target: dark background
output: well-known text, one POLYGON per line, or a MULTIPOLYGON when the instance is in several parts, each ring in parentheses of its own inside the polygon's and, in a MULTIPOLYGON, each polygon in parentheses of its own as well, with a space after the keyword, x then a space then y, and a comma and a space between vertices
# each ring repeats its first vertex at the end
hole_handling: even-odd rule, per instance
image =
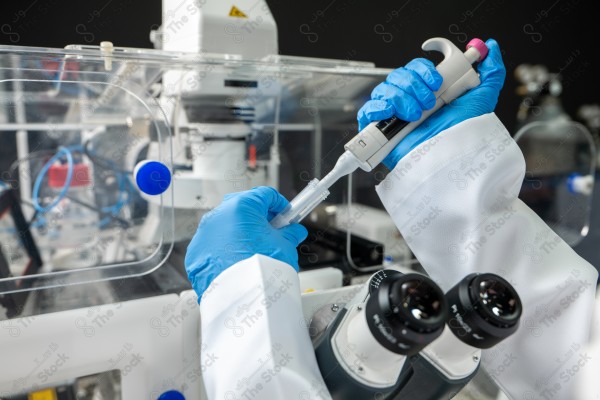
MULTIPOLYGON (((597 40, 599 24, 593 1, 575 0, 526 1, 492 0, 447 1, 437 0, 364 1, 356 0, 268 0, 268 4, 278 25, 279 54, 312 57, 372 61, 379 67, 393 68, 403 65, 411 59, 423 55, 420 49, 421 42, 435 36, 447 37, 461 47, 472 37, 494 38, 500 43, 508 71, 506 83, 496 111, 509 130, 514 133, 516 112, 520 99, 515 92, 517 85, 514 75, 514 68, 522 63, 543 64, 552 72, 559 72, 563 85, 563 106, 575 120, 577 109, 583 104, 600 103, 600 85, 595 73, 599 63, 597 40)), ((14 1, 4 0, 0 6, 0 44, 48 47, 63 47, 68 44, 98 44, 104 40, 112 41, 116 46, 152 48, 148 33, 161 24, 161 2, 157 0, 98 0, 88 1, 58 0, 34 0, 14 1)), ((590 235, 574 249, 595 265, 600 267, 600 253, 596 250, 600 236, 600 186, 597 183, 590 235)))
MULTIPOLYGON (((512 131, 519 99, 515 92, 516 84, 513 74, 514 68, 521 63, 544 64, 553 72, 560 71, 564 87, 563 97, 565 108, 574 117, 580 104, 600 102, 600 86, 594 74, 598 64, 596 30, 598 23, 593 1, 574 0, 526 1, 492 0, 454 1, 430 0, 370 1, 350 0, 269 0, 268 4, 278 25, 280 54, 314 57, 372 61, 379 67, 397 67, 422 54, 420 44, 429 37, 444 36, 462 47, 471 37, 496 38, 502 47, 508 71, 508 78, 496 112, 512 131)), ((10 1, 4 0, 0 6, 0 44, 49 47, 63 47, 68 44, 98 44, 103 40, 110 40, 117 46, 150 48, 149 31, 161 23, 161 2, 156 0, 104 0, 84 1, 62 0, 36 0, 10 1)))

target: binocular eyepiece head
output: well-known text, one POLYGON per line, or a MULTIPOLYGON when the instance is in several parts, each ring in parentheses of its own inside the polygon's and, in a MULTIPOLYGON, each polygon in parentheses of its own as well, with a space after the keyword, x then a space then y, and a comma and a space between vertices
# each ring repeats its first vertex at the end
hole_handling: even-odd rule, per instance
POLYGON ((517 330, 522 312, 522 305, 516 290, 504 279, 492 273, 470 274, 458 283, 444 295, 438 285, 426 276, 414 273, 405 274, 392 270, 383 270, 373 275, 369 283, 370 295, 365 308, 367 324, 371 333, 380 345, 397 354, 408 355, 416 354, 435 339, 440 336, 446 324, 458 339, 471 346, 482 349, 491 347, 511 335, 517 330))

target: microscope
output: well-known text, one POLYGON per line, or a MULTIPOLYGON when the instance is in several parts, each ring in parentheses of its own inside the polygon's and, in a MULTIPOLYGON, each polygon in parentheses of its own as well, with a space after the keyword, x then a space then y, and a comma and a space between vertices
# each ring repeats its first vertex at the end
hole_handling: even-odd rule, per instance
POLYGON ((508 281, 497 275, 490 273, 473 273, 462 279, 445 294, 433 280, 426 276, 416 273, 405 274, 394 269, 384 269, 374 274, 352 300, 345 304, 327 304, 316 312, 311 322, 310 331, 320 370, 333 399, 373 398, 380 400, 430 400, 453 397, 473 378, 479 367, 482 349, 492 348, 517 330, 522 312, 522 305, 518 294, 508 281))

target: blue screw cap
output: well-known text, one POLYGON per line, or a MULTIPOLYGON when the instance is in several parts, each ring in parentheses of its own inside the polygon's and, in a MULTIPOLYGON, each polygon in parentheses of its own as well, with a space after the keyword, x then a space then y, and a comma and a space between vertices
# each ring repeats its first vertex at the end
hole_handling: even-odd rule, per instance
POLYGON ((170 390, 166 392, 165 392, 159 396, 157 400, 185 400, 185 398, 183 394, 178 391, 174 390, 170 390))
POLYGON ((144 193, 150 195, 157 195, 166 191, 170 185, 172 177, 171 178, 171 173, 168 167, 162 163, 157 161, 146 160, 139 163, 136 166, 134 170, 134 175, 135 181, 139 189, 144 193))
POLYGON ((581 177, 581 174, 577 173, 573 173, 569 175, 567 179, 567 188, 570 194, 576 194, 576 192, 574 186, 575 179, 581 177))

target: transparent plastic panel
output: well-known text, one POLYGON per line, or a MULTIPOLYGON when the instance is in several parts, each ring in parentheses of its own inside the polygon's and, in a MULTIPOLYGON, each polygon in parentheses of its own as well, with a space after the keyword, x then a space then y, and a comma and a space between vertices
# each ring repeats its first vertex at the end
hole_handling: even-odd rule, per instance
MULTIPOLYGON (((389 172, 382 166, 369 173, 358 171, 334 184, 327 199, 301 222, 309 228, 309 237, 299 248, 300 266, 306 269, 324 266, 338 266, 351 277, 381 268, 384 263, 409 266, 414 258, 390 217, 383 208, 374 188, 389 172)), ((359 132, 356 117, 359 109, 369 98, 374 87, 386 78, 389 71, 379 70, 366 76, 359 73, 363 67, 348 65, 343 66, 337 65, 336 70, 344 70, 343 74, 313 74, 311 78, 303 81, 295 101, 301 104, 296 116, 306 125, 305 131, 280 132, 282 157, 280 187, 289 199, 293 198, 315 178, 321 179, 330 171, 344 151, 343 145, 359 132), (309 160, 305 155, 310 148, 313 155, 309 160)))
POLYGON ((111 59, 88 56, 84 52, 3 47, 0 51, 0 134, 2 138, 0 169, 2 207, 0 222, 0 262, 5 266, 0 272, 0 293, 5 293, 144 274, 160 266, 168 255, 173 242, 172 218, 162 204, 168 194, 156 196, 150 201, 142 196, 131 173, 137 163, 149 157, 171 168, 171 133, 165 115, 157 100, 147 92, 159 72, 157 66, 132 59, 111 59))
POLYGON ((596 148, 592 136, 584 126, 575 122, 556 119, 556 120, 532 122, 522 127, 515 135, 515 139, 524 154, 526 165, 526 173, 519 197, 530 207, 564 240, 571 246, 576 245, 587 235, 589 228, 592 197, 596 164, 596 148))
MULTIPOLYGON (((372 64, 341 60, 328 60, 293 57, 272 56, 255 63, 229 61, 222 66, 213 64, 190 71, 175 71, 168 77, 174 98, 180 94, 182 112, 176 124, 175 146, 190 147, 190 158, 174 162, 191 162, 193 171, 184 173, 190 179, 197 179, 196 189, 211 182, 211 196, 182 196, 175 194, 175 202, 199 197, 202 207, 209 209, 217 205, 224 194, 260 185, 274 186, 289 199, 293 199, 315 178, 320 179, 329 171, 344 151, 342 146, 358 132, 356 116, 358 110, 370 96, 371 91, 390 71, 373 68, 372 64), (246 148, 234 151, 236 138, 245 138, 246 148)), ((309 230, 309 238, 299 246, 299 262, 302 270, 335 265, 346 272, 354 272, 353 263, 364 272, 363 267, 376 265, 380 268, 384 257, 382 239, 390 249, 402 240, 398 232, 389 233, 395 240, 383 240, 379 230, 366 227, 371 214, 361 217, 361 225, 350 223, 345 219, 358 205, 374 210, 386 229, 394 224, 382 208, 374 190, 374 185, 383 175, 379 172, 375 178, 368 173, 355 179, 362 191, 370 194, 349 206, 345 178, 335 184, 326 200, 312 213, 301 221, 309 230), (347 232, 352 232, 354 240, 347 241, 347 232)))
MULTIPOLYGON (((13 255, 0 281, 0 293, 131 276, 149 273, 166 261, 173 246, 184 249, 192 238, 203 215, 218 205, 226 194, 262 185, 274 186, 290 200, 315 178, 320 178, 332 168, 348 140, 357 133, 356 114, 374 88, 390 71, 362 62, 275 56, 252 62, 234 55, 174 53, 155 50, 116 48, 107 53, 96 46, 70 46, 65 50, 0 47, 0 128, 6 144, 1 163, 3 187, 16 199, 41 262, 23 261, 34 258, 23 244, 12 218, 0 226, 0 243, 13 255), (140 192, 134 168, 147 159, 164 163, 173 175, 166 192, 154 196, 140 192)), ((299 248, 301 269, 337 266, 351 273, 353 263, 359 267, 381 265, 385 253, 382 244, 399 259, 406 256, 399 233, 387 229, 394 226, 380 204, 373 187, 386 176, 383 170, 355 174, 352 205, 348 205, 347 180, 336 183, 322 206, 304 219, 312 234, 299 248), (360 213, 360 224, 346 217, 360 213), (375 221, 383 230, 370 228, 368 221, 375 221), (347 243, 347 232, 352 232, 353 238, 347 243)), ((177 260, 176 268, 183 270, 182 260, 177 260)))

